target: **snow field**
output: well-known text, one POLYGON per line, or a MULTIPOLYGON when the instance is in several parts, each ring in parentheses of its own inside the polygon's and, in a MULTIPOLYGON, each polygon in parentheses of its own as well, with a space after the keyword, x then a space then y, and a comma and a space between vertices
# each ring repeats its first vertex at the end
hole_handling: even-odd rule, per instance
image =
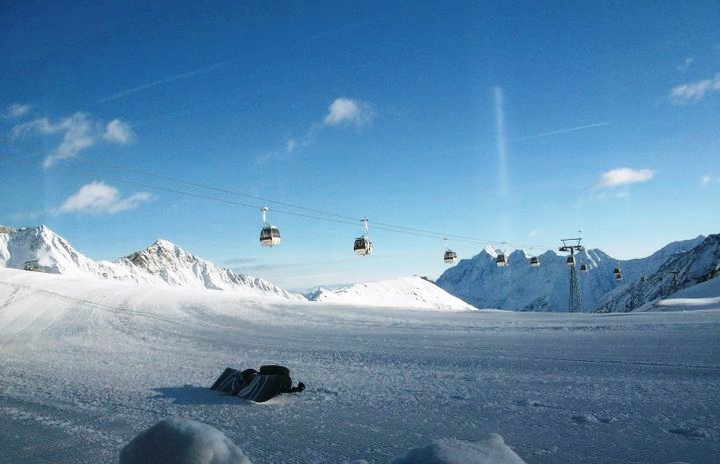
POLYGON ((224 433, 254 463, 335 463, 350 462, 387 463, 441 439, 477 443, 495 432, 526 463, 712 462, 720 453, 720 310, 680 313, 660 312, 601 315, 543 314, 539 313, 414 311, 247 299, 223 292, 155 288, 0 269, 0 429, 12 432, 0 434, 0 462, 25 463, 61 462, 116 463, 121 449, 139 433, 164 419, 175 418, 199 421, 224 433), (274 363, 289 366, 294 382, 302 381, 309 387, 301 394, 283 395, 261 405, 215 394, 207 388, 226 366, 244 368, 274 363))

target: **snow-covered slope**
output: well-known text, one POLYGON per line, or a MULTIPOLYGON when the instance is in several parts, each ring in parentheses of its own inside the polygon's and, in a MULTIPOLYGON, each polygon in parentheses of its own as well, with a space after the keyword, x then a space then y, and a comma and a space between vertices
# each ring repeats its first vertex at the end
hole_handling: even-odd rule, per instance
POLYGON ((297 301, 306 300, 301 295, 290 293, 262 279, 224 269, 191 254, 166 240, 158 240, 149 247, 113 262, 93 260, 74 249, 68 242, 45 226, 17 229, 0 227, 0 267, 4 267, 95 279, 103 279, 163 286, 225 290, 252 297, 275 297, 297 301))
POLYGON ((0 268, 0 463, 33 464, 46 462, 116 464, 122 448, 142 431, 163 419, 178 418, 203 422, 218 429, 255 464, 292 463, 356 463, 429 462, 471 462, 469 451, 482 452, 472 444, 494 432, 502 435, 480 447, 493 454, 493 464, 504 440, 528 464, 704 463, 715 463, 720 450, 720 307, 713 311, 631 313, 619 315, 461 311, 417 311, 279 300, 238 298, 230 292, 184 289, 54 275, 0 268), (215 393, 208 388, 226 367, 257 369, 261 364, 282 364, 291 369, 292 379, 308 385, 303 393, 282 395, 262 405, 215 393))
MULTIPOLYGON (((471 259, 462 260, 439 277, 437 285, 452 294, 477 307, 489 307, 512 310, 567 311, 569 291, 569 274, 565 255, 561 256, 552 251, 548 251, 539 256, 541 267, 535 268, 528 265, 528 256, 521 250, 516 250, 508 256, 508 267, 498 268, 495 263, 496 251, 488 247, 471 259)), ((583 306, 586 311, 595 309, 605 299, 607 294, 619 288, 626 288, 628 283, 653 273, 672 256, 688 251, 700 243, 705 238, 701 236, 694 239, 670 243, 649 257, 624 261, 617 260, 598 249, 590 249, 576 254, 577 270, 584 263, 589 272, 578 272, 579 283, 582 295, 583 306), (621 266, 624 277, 624 281, 617 281, 612 273, 615 266, 621 266)))
POLYGON ((638 309, 649 311, 678 311, 715 309, 720 308, 720 276, 715 278, 679 291, 667 297, 656 302, 648 304, 638 309))
POLYGON ((611 292, 599 303, 599 307, 610 312, 622 312, 629 311, 670 296, 674 292, 691 287, 714 278, 720 274, 720 234, 714 234, 709 236, 696 246, 687 252, 672 254, 653 272, 647 275, 644 280, 637 278, 629 282, 624 286, 611 292))
POLYGON ((451 295, 433 283, 424 278, 416 276, 366 283, 357 284, 345 289, 335 290, 318 289, 310 298, 319 302, 357 305, 450 310, 475 310, 476 308, 451 295))

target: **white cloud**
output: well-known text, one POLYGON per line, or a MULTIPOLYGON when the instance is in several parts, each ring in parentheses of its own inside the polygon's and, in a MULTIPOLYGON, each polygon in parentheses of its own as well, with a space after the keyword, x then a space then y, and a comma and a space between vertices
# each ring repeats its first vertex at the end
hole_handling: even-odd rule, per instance
POLYGON ((127 210, 136 208, 142 203, 152 199, 152 195, 146 192, 142 192, 136 193, 128 197, 122 198, 117 188, 108 185, 101 181, 94 181, 89 184, 84 185, 79 191, 67 198, 57 211, 59 214, 68 213, 113 214, 127 210))
POLYGON ((374 111, 371 104, 357 100, 341 97, 334 100, 329 107, 328 112, 323 121, 325 125, 335 126, 343 124, 352 124, 357 126, 361 126, 371 121, 374 116, 374 111))
POLYGON ((103 137, 107 141, 124 145, 131 144, 134 140, 134 134, 130 126, 126 123, 119 119, 115 119, 107 124, 103 137))
POLYGON ((100 120, 93 120, 87 113, 77 112, 72 115, 61 119, 54 123, 45 118, 41 118, 15 126, 12 130, 13 139, 34 134, 46 135, 63 134, 63 139, 59 146, 46 157, 43 163, 43 167, 48 168, 52 166, 59 160, 72 158, 76 156, 83 150, 93 146, 101 140, 111 143, 122 144, 128 144, 135 140, 134 133, 128 124, 116 118, 105 126, 100 120))
POLYGON ((321 122, 315 122, 311 124, 307 130, 302 136, 288 138, 285 142, 285 146, 283 150, 278 150, 266 153, 257 157, 255 161, 255 166, 260 166, 273 159, 279 159, 284 158, 289 159, 291 154, 302 148, 312 145, 323 129, 330 127, 345 125, 352 125, 359 127, 369 123, 374 118, 375 114, 372 104, 358 100, 341 97, 335 99, 328 108, 328 112, 321 122))
POLYGON ((594 184, 592 188, 610 188, 626 184, 644 182, 651 180, 654 175, 654 171, 647 169, 636 170, 625 167, 613 169, 602 174, 594 184))
POLYGON ((33 107, 32 105, 26 104, 15 103, 8 106, 5 111, 1 114, 2 118, 7 119, 13 119, 21 117, 25 115, 30 112, 33 107))
POLYGON ((672 103, 676 105, 681 105, 698 101, 704 98, 707 93, 720 91, 720 73, 714 76, 714 78, 702 80, 677 86, 671 90, 669 97, 672 103))

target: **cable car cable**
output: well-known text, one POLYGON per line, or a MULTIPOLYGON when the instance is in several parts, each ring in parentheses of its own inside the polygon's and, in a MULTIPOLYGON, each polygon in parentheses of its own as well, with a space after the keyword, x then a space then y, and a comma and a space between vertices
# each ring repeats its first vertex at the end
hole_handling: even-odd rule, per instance
MULTIPOLYGON (((201 188, 253 199, 260 201, 278 204, 292 208, 308 211, 330 217, 322 217, 290 211, 272 210, 278 213, 344 224, 356 224, 357 219, 352 217, 323 211, 298 205, 211 186, 192 181, 154 173, 138 169, 120 166, 77 156, 73 158, 85 163, 126 171, 201 188), (332 216, 339 219, 330 219, 332 216)), ((450 237, 454 242, 499 244, 510 245, 519 248, 530 246, 526 244, 517 244, 504 241, 481 239, 465 236, 444 233, 380 222, 374 222, 374 228, 377 229, 410 235, 434 238, 450 237)), ((259 206, 195 193, 151 185, 139 182, 113 177, 98 173, 92 173, 114 181, 156 190, 163 191, 231 204, 255 209, 259 206)), ((0 154, 0 159, 13 162, 30 163, 32 159, 42 156, 46 156, 46 151, 42 151, 0 137, 0 143, 17 147, 23 150, 37 153, 36 155, 20 158, 0 154)), ((535 247, 555 248, 553 246, 539 245, 531 245, 535 247)), ((74 172, 79 170, 73 167, 74 172)))

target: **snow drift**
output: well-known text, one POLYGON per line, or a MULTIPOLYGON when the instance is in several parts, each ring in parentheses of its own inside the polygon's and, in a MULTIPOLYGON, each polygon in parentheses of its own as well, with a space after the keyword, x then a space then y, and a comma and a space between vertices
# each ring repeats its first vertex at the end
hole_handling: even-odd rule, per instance
POLYGON ((523 460, 510 448, 504 442, 502 436, 492 433, 484 440, 477 442, 472 442, 454 439, 446 439, 436 440, 427 446, 415 448, 407 452, 405 456, 393 460, 391 464, 524 464, 523 460))
POLYGON ((389 307, 400 307, 422 309, 434 309, 454 311, 475 310, 476 308, 453 296, 433 283, 422 277, 414 276, 367 283, 356 284, 348 288, 336 290, 319 289, 310 296, 311 300, 327 303, 389 307))

